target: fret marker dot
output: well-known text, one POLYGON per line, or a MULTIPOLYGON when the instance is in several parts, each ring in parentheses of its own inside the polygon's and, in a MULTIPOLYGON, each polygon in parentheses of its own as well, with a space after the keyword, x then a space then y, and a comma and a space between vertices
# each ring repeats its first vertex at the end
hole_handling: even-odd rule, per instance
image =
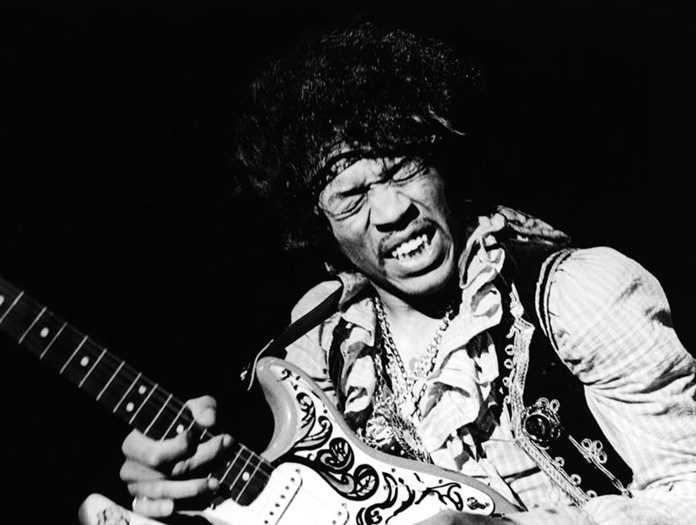
POLYGON ((5 301, 5 297, 1 295, 0 296, 0 304, 1 306, 4 302, 5 301))
POLYGON ((185 428, 183 424, 179 424, 176 428, 176 433, 179 434, 183 432, 185 428))
POLYGON ((249 480, 250 476, 251 475, 247 472, 244 472, 242 475, 242 480, 246 482, 247 481, 249 480))
POLYGON ((49 335, 50 331, 49 328, 45 327, 43 328, 42 328, 39 334, 41 338, 45 338, 49 335))
POLYGON ((145 386, 140 386, 138 392, 141 395, 146 393, 147 389, 145 386))
POLYGON ((80 360, 80 364, 82 367, 86 367, 89 363, 89 358, 86 356, 80 360))
POLYGON ((129 402, 126 406, 126 411, 128 412, 132 412, 134 408, 134 404, 131 402, 129 402))

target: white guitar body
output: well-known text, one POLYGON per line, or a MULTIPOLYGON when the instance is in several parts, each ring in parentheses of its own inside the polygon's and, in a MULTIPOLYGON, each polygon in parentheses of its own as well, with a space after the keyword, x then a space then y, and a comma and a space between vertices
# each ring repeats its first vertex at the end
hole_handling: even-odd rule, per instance
MULTIPOLYGON (((482 483, 460 474, 378 452, 363 444, 348 427, 320 389, 301 370, 280 359, 264 358, 258 364, 257 375, 273 413, 275 426, 273 437, 263 456, 278 465, 269 475, 263 490, 248 505, 240 505, 231 498, 198 513, 216 525, 378 525, 413 525, 445 509, 480 515, 504 515, 521 510, 482 483)), ((95 494, 88 497, 80 508, 80 520, 83 525, 153 525, 159 522, 134 514, 100 495, 95 494)))

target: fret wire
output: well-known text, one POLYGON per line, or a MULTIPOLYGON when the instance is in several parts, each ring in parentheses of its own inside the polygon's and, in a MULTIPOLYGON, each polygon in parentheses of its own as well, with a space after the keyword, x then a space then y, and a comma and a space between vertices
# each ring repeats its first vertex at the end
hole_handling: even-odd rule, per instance
POLYGON ((268 469, 268 473, 264 472, 264 474, 270 475, 274 469, 272 465, 261 456, 240 442, 238 443, 240 451, 239 453, 240 455, 245 452, 251 456, 249 457, 256 457, 260 467, 263 467, 264 469, 268 469))
POLYGON ((80 343, 65 363, 61 368, 59 372, 61 375, 65 369, 70 362, 87 340, 88 336, 85 335, 81 342, 80 343))
POLYGON ((38 315, 30 325, 25 331, 19 339, 17 343, 21 344, 26 336, 40 318, 46 312, 47 308, 44 306, 38 315))
POLYGON ((125 361, 121 360, 121 362, 105 385, 96 397, 97 402, 98 401, 117 375, 123 366, 125 362, 125 361))
POLYGON ((273 471, 275 467, 262 456, 259 454, 257 454, 252 451, 258 458, 259 464, 259 471, 263 473, 269 477, 273 471))
POLYGON ((43 359, 46 353, 53 344, 54 342, 67 326, 69 324, 65 321, 60 328, 56 333, 49 343, 44 349, 41 354, 40 353, 39 359, 43 359))
POLYGON ((227 479, 227 475, 228 476, 232 468, 239 458, 243 452, 243 450, 240 446, 234 457, 235 458, 230 459, 226 466, 224 471, 219 478, 219 482, 229 488, 232 486, 227 479))
POLYGON ((135 379, 116 405, 112 411, 114 413, 117 411, 120 405, 123 401, 128 395, 141 376, 143 374, 139 373, 138 373, 135 379))
MULTIPOLYGON (((142 373, 138 373, 134 380, 128 380, 130 384, 127 390, 116 405, 112 412, 116 412, 127 398, 137 383, 142 379, 148 380, 142 373)), ((175 421, 184 409, 184 403, 176 399, 172 395, 172 399, 177 404, 173 407, 171 401, 165 408, 166 413, 176 414, 175 421)), ((150 391, 150 395, 154 399, 159 399, 162 401, 168 395, 163 389, 159 388, 159 385, 155 385, 150 391)), ((189 429, 197 423, 185 413, 182 422, 188 425, 189 429)), ((136 371, 126 363, 121 361, 119 368, 123 367, 124 371, 135 375, 136 371)), ((120 383, 125 373, 117 374, 115 373, 110 382, 120 383)), ((146 403, 143 400, 141 407, 146 403)), ((134 419, 135 413, 132 417, 134 419)))
POLYGON ((84 382, 91 373, 95 368, 102 358, 106 352, 107 351, 105 347, 104 347, 98 358, 96 359, 89 370, 78 384, 78 387, 81 388, 84 382))
POLYGON ((175 403, 169 403, 166 410, 172 410, 172 413, 176 413, 165 434, 159 439, 164 440, 181 416, 181 424, 185 424, 186 426, 184 430, 189 431, 195 427, 200 431, 199 440, 204 441, 216 436, 216 434, 211 432, 205 427, 199 425, 190 413, 185 412, 186 404, 178 399, 174 399, 175 403), (181 408, 176 409, 177 404, 181 408))
MULTIPOLYGON (((205 427, 199 426, 198 424, 191 414, 184 412, 186 408, 186 404, 172 396, 173 403, 165 401, 167 404, 164 410, 173 414, 175 414, 170 425, 164 435, 160 438, 164 440, 181 416, 181 423, 187 424, 186 431, 190 430, 196 426, 200 432, 199 438, 202 442, 217 435, 205 427)), ((166 396, 166 392, 160 388, 161 392, 156 392, 153 394, 153 398, 161 396, 161 400, 166 396)))
POLYGON ((273 471, 274 467, 259 454, 245 446, 244 444, 240 443, 240 448, 248 454, 257 464, 257 470, 262 473, 266 475, 270 475, 273 471))
MULTIPOLYGON (((166 400, 143 433, 146 435, 148 434, 152 426, 162 413, 169 401, 172 397, 172 394, 169 394, 166 400)), ((148 401, 146 400, 142 403, 144 404, 148 401)))
MULTIPOLYGON (((259 475, 262 477, 260 479, 266 480, 273 474, 274 468, 272 464, 271 464, 260 455, 255 452, 244 445, 245 444, 240 443, 240 449, 250 455, 249 460, 252 460, 256 462, 255 475, 259 475)), ((232 489, 233 485, 236 484, 236 480, 230 485, 230 489, 232 489)))
MULTIPOLYGON (((112 411, 117 412, 124 402, 129 396, 137 384, 143 380, 150 381, 147 377, 135 370, 122 360, 118 360, 114 355, 106 354, 112 359, 120 362, 108 383, 100 393, 100 397, 110 384, 115 384, 117 391, 123 390, 123 387, 119 387, 118 384, 130 384, 112 411)), ((140 402, 140 406, 137 412, 132 415, 129 423, 130 425, 143 407, 148 404, 159 398, 160 401, 164 400, 168 395, 176 401, 173 395, 168 394, 156 384, 152 382, 153 386, 150 390, 148 397, 140 402)), ((171 403, 163 408, 168 413, 172 408, 171 403)), ((171 413, 175 412, 172 409, 171 413)))
POLYGON ((179 410, 175 416, 167 429, 163 435, 160 439, 160 441, 165 439, 176 423, 176 422, 182 414, 186 407, 186 405, 185 404, 181 404, 181 406, 179 410))
POLYGON ((8 314, 14 307, 20 299, 24 294, 24 291, 21 291, 15 298, 14 300, 0 318, 0 324, 2 323, 8 314))
MULTIPOLYGON (((249 456, 244 463, 244 464, 237 474, 234 480, 229 485, 231 489, 235 485, 237 480, 242 474, 252 456, 249 456)), ((234 461, 230 462, 230 463, 223 477, 225 479, 236 462, 237 457, 242 453, 240 449, 240 453, 236 456, 234 461)))
MULTIPOLYGON (((247 488, 259 469, 260 464, 262 463, 257 461, 256 464, 255 468, 249 474, 249 478, 245 481, 244 485, 239 491, 237 497, 241 497, 244 492, 247 488)), ((250 456, 253 457, 255 456, 250 456)))
MULTIPOLYGON (((224 474, 219 478, 219 482, 231 491, 234 489, 240 475, 244 474, 244 469, 253 459, 256 463, 256 467, 250 475, 249 482, 254 476, 257 479, 265 481, 270 478, 274 471, 274 467, 261 456, 239 442, 239 449, 234 458, 230 460, 224 474), (234 480, 230 481, 228 477, 231 473, 232 469, 239 463, 241 458, 245 452, 250 455, 244 463, 242 468, 238 473, 234 480)), ((241 490, 235 497, 241 496, 241 490)))
POLYGON ((157 388, 158 384, 155 383, 154 387, 150 390, 147 396, 140 404, 138 408, 131 417, 127 423, 132 424, 135 418, 141 410, 147 403, 149 399, 157 388))

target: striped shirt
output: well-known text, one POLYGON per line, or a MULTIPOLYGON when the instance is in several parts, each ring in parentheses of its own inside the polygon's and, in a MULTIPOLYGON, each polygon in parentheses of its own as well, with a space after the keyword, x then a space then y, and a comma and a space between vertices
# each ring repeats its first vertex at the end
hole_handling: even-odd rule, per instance
MULTIPOLYGON (((493 281, 502 268, 505 255, 493 236, 502 226, 487 223, 468 240, 467 268, 461 268, 462 303, 444 336, 421 406, 427 407, 417 428, 420 439, 436 465, 479 479, 512 501, 522 502, 529 511, 511 516, 519 524, 683 525, 696 523, 696 433, 696 362, 680 343, 670 323, 669 304, 657 280, 639 264, 612 249, 601 247, 574 251, 551 275, 546 308, 549 313, 544 330, 564 362, 584 385, 588 405, 606 435, 633 471, 632 496, 599 496, 580 508, 571 506, 562 493, 513 440, 509 416, 504 409, 498 419, 489 417, 496 403, 490 386, 503 372, 487 330, 501 322, 502 301, 493 281)), ((345 363, 341 386, 346 398, 343 409, 347 419, 370 408, 376 384, 374 364, 376 321, 371 297, 356 293, 367 284, 359 275, 344 276, 344 295, 338 312, 288 348, 287 359, 304 369, 335 403, 336 394, 328 374, 327 356, 340 318, 346 323, 339 342, 345 363)), ((307 293, 293 309, 293 318, 300 317, 335 289, 336 281, 321 283, 307 293)))

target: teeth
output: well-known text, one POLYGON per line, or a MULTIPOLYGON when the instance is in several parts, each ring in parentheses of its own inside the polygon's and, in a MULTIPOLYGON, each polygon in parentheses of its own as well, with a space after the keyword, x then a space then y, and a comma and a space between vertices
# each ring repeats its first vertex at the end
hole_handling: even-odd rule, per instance
POLYGON ((413 255, 427 244, 428 238, 426 234, 423 234, 415 238, 401 244, 391 252, 391 256, 395 258, 402 259, 413 255))

